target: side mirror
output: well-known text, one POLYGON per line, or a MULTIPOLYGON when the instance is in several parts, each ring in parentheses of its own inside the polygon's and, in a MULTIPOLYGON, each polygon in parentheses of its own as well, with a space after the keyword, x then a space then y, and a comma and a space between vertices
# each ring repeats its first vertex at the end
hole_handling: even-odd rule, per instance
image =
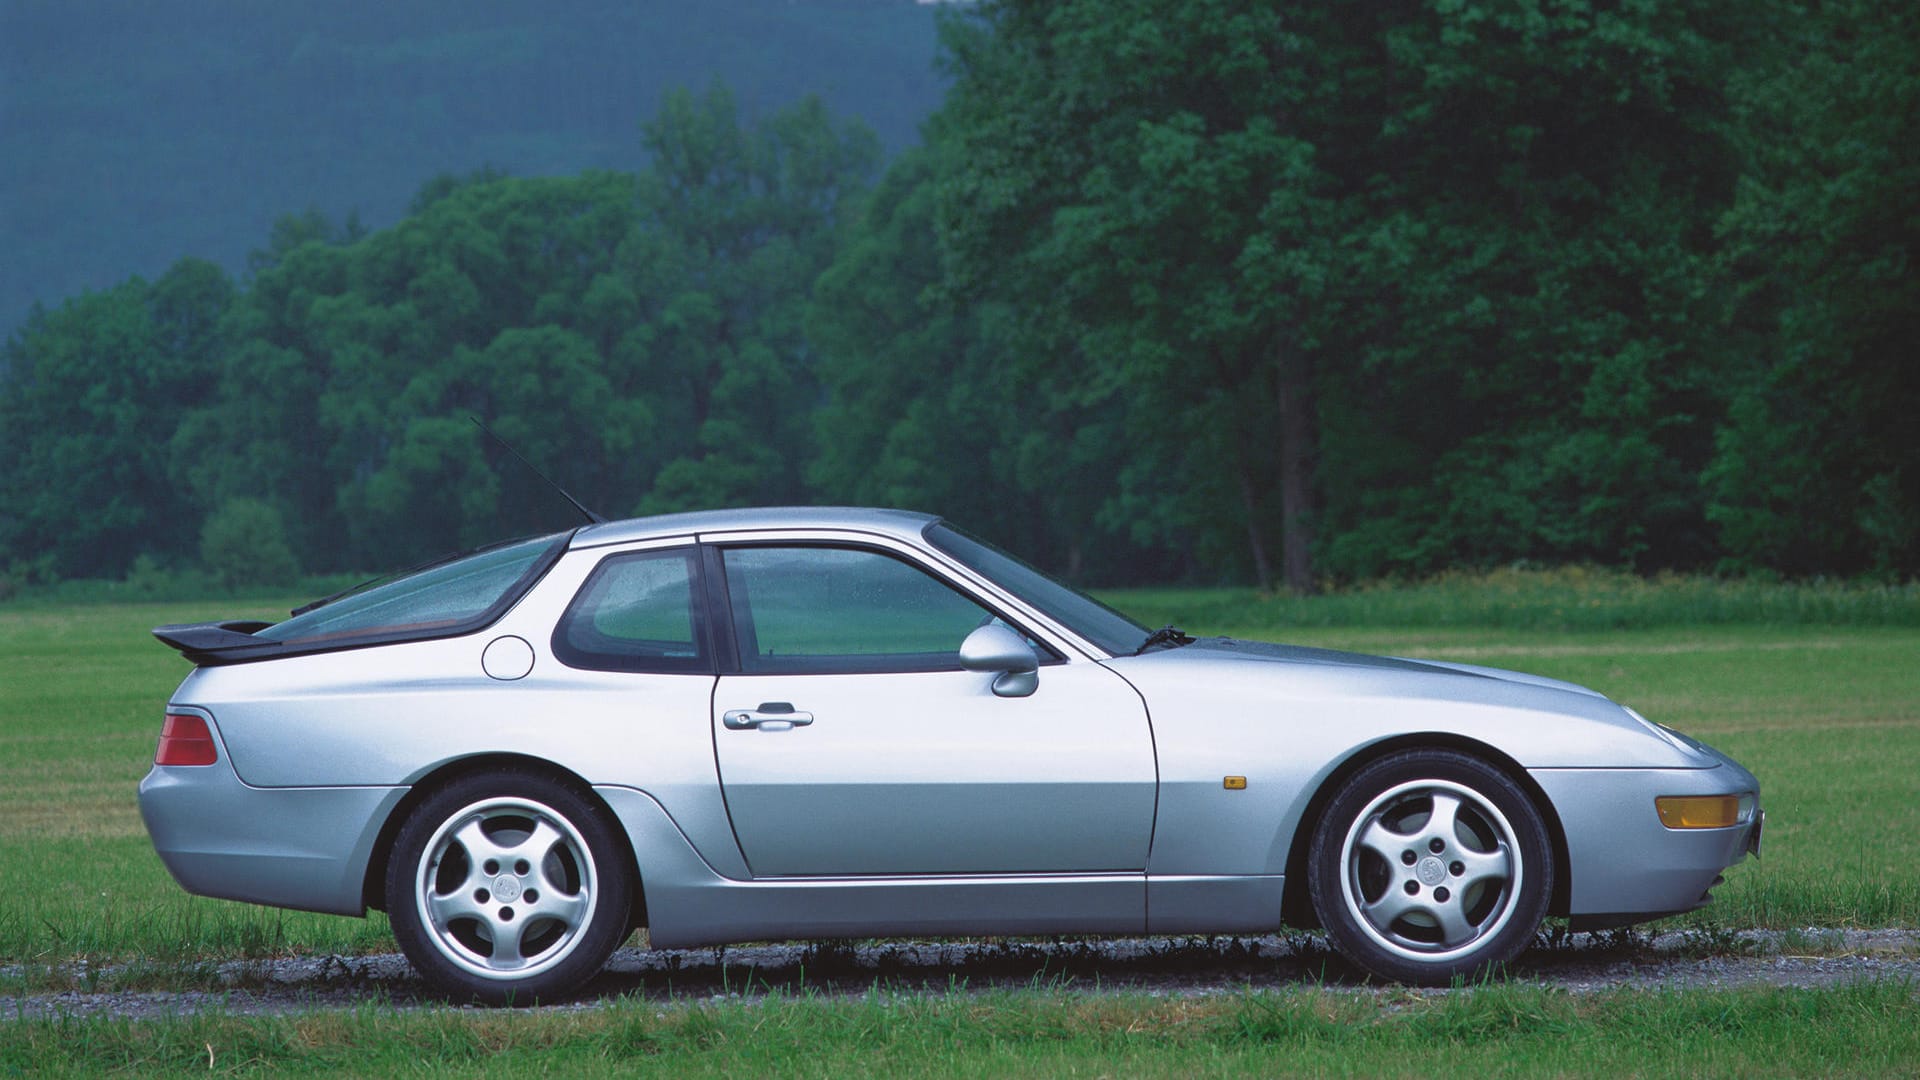
POLYGON ((992 685, 993 693, 1003 697, 1020 697, 1034 694, 1038 684, 1038 658, 1032 647, 1017 633, 1004 625, 990 623, 974 629, 963 642, 958 653, 961 666, 967 670, 999 673, 992 685))

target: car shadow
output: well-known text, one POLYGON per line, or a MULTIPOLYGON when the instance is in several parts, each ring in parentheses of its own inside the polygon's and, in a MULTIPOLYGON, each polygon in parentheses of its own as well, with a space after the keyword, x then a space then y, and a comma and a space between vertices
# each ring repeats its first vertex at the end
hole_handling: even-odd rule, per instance
POLYGON ((1366 979, 1315 935, 1260 937, 981 939, 744 945, 682 950, 620 949, 601 974, 583 989, 582 997, 634 996, 663 999, 968 993, 1039 988, 1097 991, 1216 992, 1287 985, 1358 985, 1366 979))
MULTIPOLYGON (((633 998, 666 1002, 746 1000, 782 997, 842 997, 967 994, 1038 989, 1109 993, 1216 994, 1308 987, 1380 989, 1391 987, 1347 962, 1316 932, 1253 937, 977 939, 746 944, 689 949, 622 948, 577 994, 527 1004, 583 1004, 633 998)), ((1565 983, 1618 981, 1663 959, 1640 936, 1600 935, 1543 936, 1500 974, 1469 981, 1472 985, 1505 981, 1565 983)), ((402 963, 402 969, 327 987, 333 993, 374 992, 399 1005, 444 1002, 402 963)))

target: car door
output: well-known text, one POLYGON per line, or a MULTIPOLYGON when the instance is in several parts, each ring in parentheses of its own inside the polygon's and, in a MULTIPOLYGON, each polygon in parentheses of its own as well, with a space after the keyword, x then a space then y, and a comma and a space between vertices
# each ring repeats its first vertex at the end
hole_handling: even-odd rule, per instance
POLYGON ((722 546, 714 563, 738 656, 738 671, 720 675, 711 718, 724 798, 739 843, 754 877, 935 874, 1016 874, 1144 871, 1154 812, 1156 770, 1147 713, 1132 686, 1097 663, 1042 645, 1038 688, 1028 696, 996 697, 993 674, 960 668, 959 643, 976 627, 1002 616, 904 552, 871 545, 813 542, 722 546))

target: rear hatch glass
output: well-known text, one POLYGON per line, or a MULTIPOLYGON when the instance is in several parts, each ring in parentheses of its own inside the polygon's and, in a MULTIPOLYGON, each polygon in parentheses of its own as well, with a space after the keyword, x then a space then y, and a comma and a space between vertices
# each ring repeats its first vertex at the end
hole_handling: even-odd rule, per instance
POLYGON ((342 598, 255 632, 254 638, 293 644, 377 637, 435 636, 484 620, 496 608, 517 599, 522 584, 550 563, 549 555, 571 535, 564 533, 508 543, 414 573, 342 598))

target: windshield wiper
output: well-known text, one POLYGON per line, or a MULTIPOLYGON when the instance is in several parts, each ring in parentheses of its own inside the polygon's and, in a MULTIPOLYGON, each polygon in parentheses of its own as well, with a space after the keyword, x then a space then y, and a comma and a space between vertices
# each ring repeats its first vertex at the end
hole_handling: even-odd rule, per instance
POLYGON ((1150 633, 1133 655, 1137 656, 1158 645, 1181 646, 1192 643, 1195 639, 1173 625, 1169 624, 1150 633))

